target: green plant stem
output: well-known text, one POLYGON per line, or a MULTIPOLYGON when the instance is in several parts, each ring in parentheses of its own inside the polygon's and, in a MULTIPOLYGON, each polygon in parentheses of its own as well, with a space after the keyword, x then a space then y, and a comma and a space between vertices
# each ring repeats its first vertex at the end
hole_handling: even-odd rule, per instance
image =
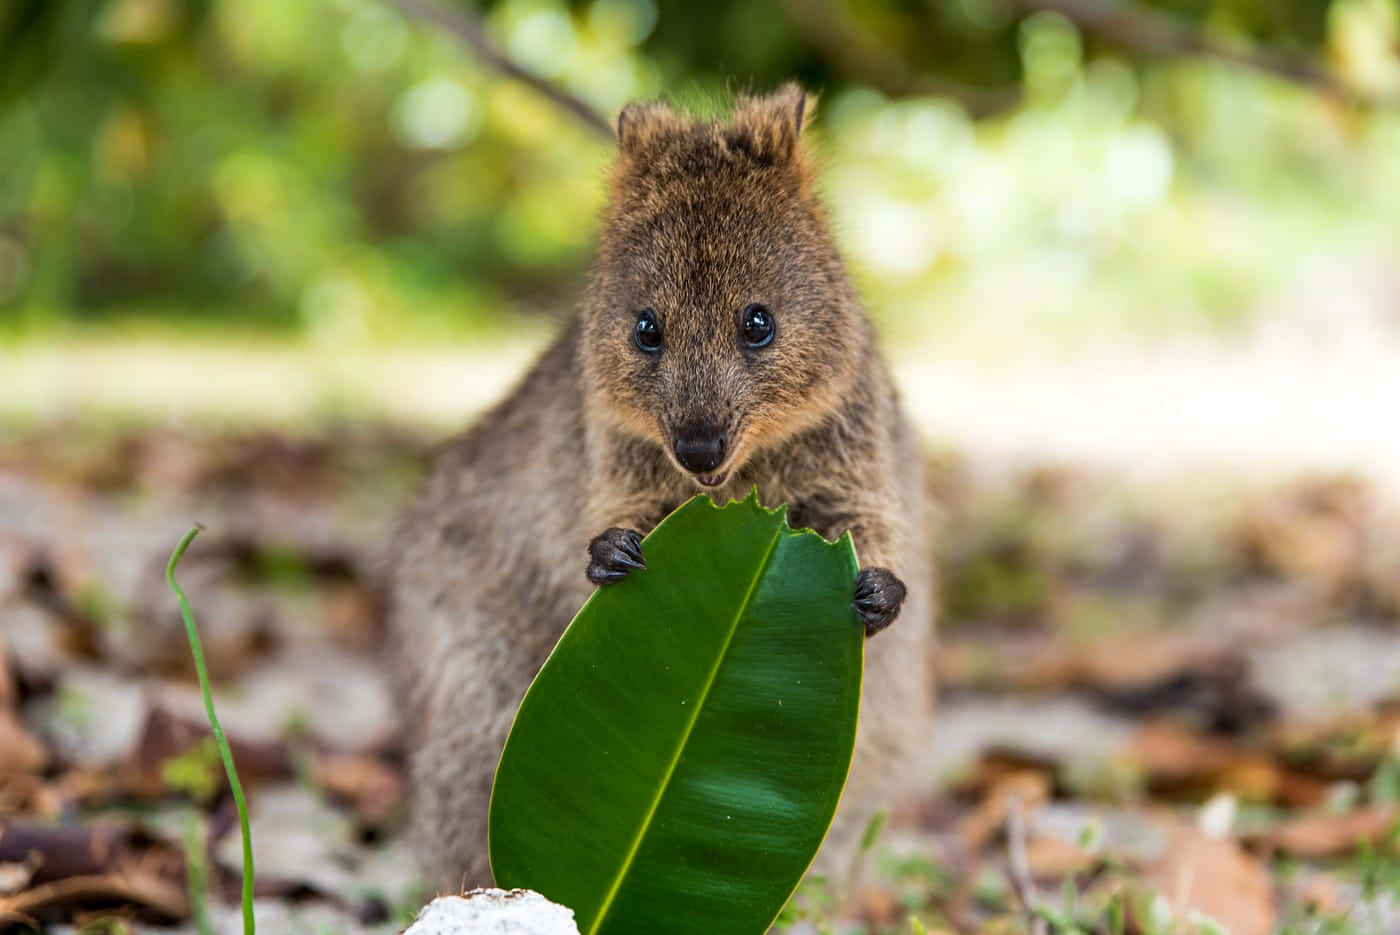
POLYGON ((167 581, 179 602, 211 731, 218 746, 239 816, 242 844, 243 875, 242 886, 243 935, 254 935, 253 895, 254 869, 248 811, 244 794, 237 773, 230 748, 216 713, 200 639, 189 601, 175 579, 175 570, 182 556, 193 540, 204 527, 197 522, 175 548, 166 569, 167 581))
POLYGON ((191 912, 199 935, 213 935, 213 930, 208 917, 207 900, 207 869, 205 859, 205 838, 202 823, 198 817, 191 817, 186 832, 187 887, 191 908, 191 912))

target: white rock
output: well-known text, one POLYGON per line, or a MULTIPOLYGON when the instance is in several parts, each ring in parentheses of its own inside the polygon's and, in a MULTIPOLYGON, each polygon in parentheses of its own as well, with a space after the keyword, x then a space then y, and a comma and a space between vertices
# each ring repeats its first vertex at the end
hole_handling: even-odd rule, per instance
POLYGON ((579 935, 571 910, 553 903, 536 892, 525 890, 476 889, 462 897, 452 896, 436 898, 424 908, 403 935, 579 935))

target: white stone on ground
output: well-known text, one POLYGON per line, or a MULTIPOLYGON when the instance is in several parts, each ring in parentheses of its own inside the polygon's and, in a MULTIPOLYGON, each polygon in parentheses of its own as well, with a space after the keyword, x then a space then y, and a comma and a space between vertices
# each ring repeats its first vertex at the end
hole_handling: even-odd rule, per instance
POLYGON ((477 889, 467 893, 464 897, 450 896, 436 898, 424 908, 403 935, 579 935, 572 911, 551 902, 536 892, 524 890, 477 889))

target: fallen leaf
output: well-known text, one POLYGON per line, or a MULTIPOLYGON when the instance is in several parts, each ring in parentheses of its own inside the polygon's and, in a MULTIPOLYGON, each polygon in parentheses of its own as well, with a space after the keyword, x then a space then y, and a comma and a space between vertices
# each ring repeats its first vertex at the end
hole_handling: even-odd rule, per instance
POLYGON ((30 821, 0 820, 0 866, 22 865, 30 869, 28 887, 0 898, 0 923, 61 912, 68 916, 85 907, 102 908, 116 902, 142 910, 143 915, 168 920, 183 919, 187 913, 184 884, 185 866, 183 848, 154 839, 132 826, 95 822, 83 827, 30 821))
POLYGON ((1095 863, 1096 857, 1075 844, 1053 835, 1035 835, 1026 840, 1025 855, 1030 874, 1034 879, 1044 881, 1056 881, 1084 871, 1095 863))
POLYGON ((1354 852, 1364 842, 1375 844, 1384 839, 1396 825, 1400 813, 1394 805, 1374 805, 1339 814, 1320 814, 1294 818, 1265 831, 1249 836, 1249 843, 1269 849, 1283 851, 1301 858, 1321 858, 1342 856, 1354 852))
POLYGON ((35 863, 34 883, 43 883, 68 877, 100 875, 111 870, 132 852, 129 830, 121 826, 97 823, 82 827, 12 819, 0 819, 0 863, 35 863))
POLYGON ((1362 482, 1353 478, 1323 478, 1310 480, 1275 497, 1258 502, 1245 512, 1237 525, 1234 536, 1241 555, 1251 566, 1288 578, 1298 578, 1316 585, 1330 598, 1336 598, 1357 584, 1361 577, 1365 543, 1361 520, 1370 509, 1370 492, 1362 482))
POLYGON ((1331 716, 1285 720, 1269 733, 1266 743, 1271 754, 1293 767, 1326 779, 1362 781, 1371 776, 1390 751, 1400 727, 1400 708, 1390 704, 1377 711, 1347 711, 1331 716))
MULTIPOLYGON (((19 690, 11 664, 9 651, 4 639, 0 636, 0 711, 10 711, 16 708, 19 702, 19 690)), ((0 604, 0 613, 4 612, 3 604, 0 604)))
POLYGON ((325 624, 331 636, 336 642, 350 650, 365 652, 373 651, 381 641, 383 615, 375 596, 366 588, 354 582, 333 587, 324 595, 323 602, 325 624))
POLYGON ((13 773, 37 773, 44 769, 49 760, 49 754, 44 745, 27 730, 12 711, 0 709, 0 774, 13 773))
POLYGON ((1243 749, 1227 741, 1202 737, 1167 722, 1148 723, 1136 734, 1126 754, 1143 772, 1150 790, 1158 795, 1196 800, 1220 792, 1229 792, 1248 802, 1274 802, 1293 807, 1314 806, 1326 799, 1329 781, 1288 768, 1266 753, 1243 749))
MULTIPOLYGON (((157 704, 148 708, 130 750, 114 763, 69 769, 57 779, 58 790, 65 800, 88 806, 119 800, 153 801, 175 794, 184 794, 199 800, 210 799, 227 788, 227 780, 207 723, 186 718, 157 704)), ((249 740, 225 731, 242 782, 248 788, 269 780, 290 778, 293 774, 293 756, 287 744, 279 740, 249 740)))
MULTIPOLYGON (((136 745, 119 769, 129 789, 146 788, 153 797, 169 790, 167 768, 172 759, 186 754, 203 743, 211 742, 213 736, 206 719, 194 720, 172 712, 158 704, 150 708, 140 730, 136 745)), ((226 736, 242 782, 249 785, 270 779, 291 777, 293 771, 292 755, 286 743, 278 740, 250 740, 226 731, 226 736)), ((222 765, 211 756, 211 764, 220 790, 226 786, 222 765)))
POLYGON ((1010 774, 997 781, 987 792, 975 810, 958 824, 958 835, 965 849, 969 852, 979 850, 990 842, 1005 824, 1014 799, 1015 805, 1025 815, 1049 799, 1051 784, 1048 775, 1037 771, 1023 771, 1010 774))
POLYGON ((1270 935, 1275 921, 1272 881, 1266 867, 1232 840, 1212 838, 1193 828, 1179 827, 1173 832, 1166 852, 1160 861, 1144 869, 1142 881, 1145 886, 1156 890, 1171 906, 1176 916, 1183 917, 1194 911, 1213 919, 1233 935, 1270 935))
POLYGON ((62 810, 62 799, 43 777, 32 773, 0 773, 0 814, 25 814, 42 818, 56 818, 62 810))
POLYGON ((181 883, 149 872, 131 871, 89 876, 70 877, 36 886, 11 896, 0 897, 0 922, 24 923, 29 922, 45 911, 61 907, 68 910, 86 905, 116 902, 135 906, 163 920, 178 921, 188 917, 189 908, 185 890, 181 883))
POLYGON ((1057 653, 1045 655, 1022 671, 1017 680, 1018 687, 1035 691, 1056 691, 1073 688, 1115 691, 1139 690, 1177 678, 1184 672, 1228 667, 1234 658, 1221 648, 1202 644, 1200 640, 1171 635, 1164 635, 1147 639, 1140 635, 1099 640, 1089 644, 1066 647, 1057 653))
POLYGON ((871 887, 861 891, 851 914, 860 919, 873 930, 878 931, 887 929, 899 922, 903 914, 903 907, 893 892, 883 887, 871 887))
POLYGON ((318 757, 315 764, 315 783, 335 800, 349 805, 361 823, 373 827, 384 825, 404 798, 405 782, 402 774, 379 759, 370 756, 329 754, 318 757))

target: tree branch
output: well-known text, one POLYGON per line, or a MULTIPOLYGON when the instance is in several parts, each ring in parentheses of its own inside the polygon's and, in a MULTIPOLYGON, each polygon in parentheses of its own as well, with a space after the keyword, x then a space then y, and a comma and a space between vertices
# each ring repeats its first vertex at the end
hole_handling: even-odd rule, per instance
POLYGON ((1214 59, 1300 84, 1335 99, 1368 107, 1391 107, 1400 105, 1400 100, 1374 95, 1349 86, 1330 70, 1310 58, 1267 47, 1251 48, 1223 41, 1166 12, 1116 0, 1011 0, 1023 12, 1049 11, 1062 15, 1084 31, 1128 50, 1159 57, 1196 56, 1214 59))
POLYGON ((592 130, 610 139, 614 138, 614 126, 590 104, 573 94, 554 85, 511 60, 488 38, 482 25, 473 14, 460 7, 447 8, 432 0, 383 0, 408 18, 432 23, 452 34, 489 66, 506 77, 520 81, 576 118, 592 130))

